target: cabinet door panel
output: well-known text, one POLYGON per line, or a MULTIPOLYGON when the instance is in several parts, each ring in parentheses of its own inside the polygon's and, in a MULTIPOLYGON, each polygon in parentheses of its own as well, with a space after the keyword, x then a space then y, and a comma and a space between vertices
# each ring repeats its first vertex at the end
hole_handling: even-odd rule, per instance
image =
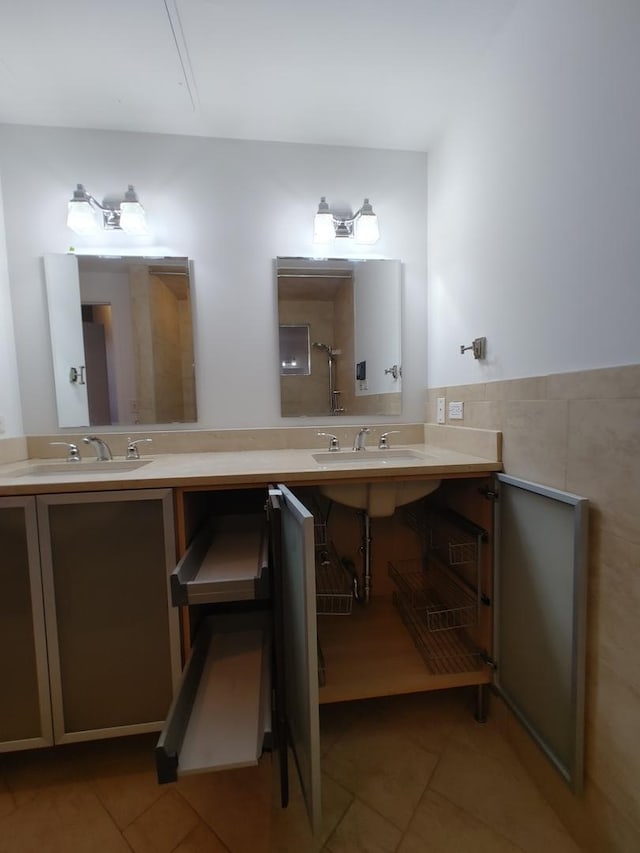
POLYGON ((499 498, 496 505, 495 651, 497 662, 496 685, 506 701, 575 791, 581 789, 583 778, 585 633, 586 619, 587 551, 587 499, 503 475, 497 475, 499 498))
POLYGON ((0 682, 2 686, 2 700, 0 704, 0 752, 52 744, 52 733, 45 635, 34 498, 0 498, 0 682))
POLYGON ((177 657, 177 614, 170 612, 168 601, 168 575, 174 555, 172 516, 169 490, 38 497, 38 507, 55 732, 56 742, 113 734, 114 728, 126 732, 157 730, 170 705, 179 664, 177 657))
POLYGON ((293 751, 313 830, 318 833, 321 823, 321 786, 320 763, 317 643, 315 592, 314 537, 313 516, 284 485, 278 485, 281 495, 281 565, 274 570, 281 572, 283 617, 283 645, 285 681, 285 705, 289 741, 293 751))

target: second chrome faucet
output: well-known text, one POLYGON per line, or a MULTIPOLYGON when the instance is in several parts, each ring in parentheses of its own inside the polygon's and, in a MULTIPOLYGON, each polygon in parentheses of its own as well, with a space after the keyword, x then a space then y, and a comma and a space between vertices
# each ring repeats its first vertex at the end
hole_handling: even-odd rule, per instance
POLYGON ((371 430, 367 427, 362 427, 358 432, 355 437, 353 447, 353 451, 362 451, 366 450, 366 436, 371 430))
POLYGON ((92 445, 96 452, 96 461, 110 461, 113 457, 110 449, 107 443, 102 439, 96 436, 89 435, 83 437, 83 443, 92 445))

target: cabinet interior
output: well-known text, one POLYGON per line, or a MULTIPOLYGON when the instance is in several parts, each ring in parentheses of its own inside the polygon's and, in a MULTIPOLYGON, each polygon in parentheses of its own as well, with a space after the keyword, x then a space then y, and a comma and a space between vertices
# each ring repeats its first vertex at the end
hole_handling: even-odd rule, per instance
MULTIPOLYGON (((485 478, 447 481, 427 499, 396 510, 393 516, 371 519, 371 597, 369 603, 359 603, 351 593, 352 574, 363 574, 362 513, 327 500, 312 486, 292 488, 296 496, 315 516, 319 703, 326 703, 489 683, 492 670, 483 660, 491 651, 491 569, 490 544, 493 508, 483 494, 490 482, 485 478), (463 560, 453 570, 436 559, 427 518, 445 507, 487 532, 470 564, 463 560), (436 595, 436 605, 425 609, 407 594, 403 578, 408 569, 436 595)), ((265 488, 184 491, 178 494, 179 546, 183 550, 213 515, 253 514, 265 506, 265 488)), ((182 613, 188 624, 184 639, 190 643, 204 615, 242 608, 240 603, 227 606, 192 607, 182 613)), ((258 601, 243 607, 262 606, 258 601)))

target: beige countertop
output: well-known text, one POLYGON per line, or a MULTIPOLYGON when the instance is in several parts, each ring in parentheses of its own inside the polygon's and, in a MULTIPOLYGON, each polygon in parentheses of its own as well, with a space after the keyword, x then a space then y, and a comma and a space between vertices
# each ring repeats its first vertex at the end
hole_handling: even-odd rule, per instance
POLYGON ((315 461, 314 454, 322 453, 322 449, 237 450, 226 452, 169 453, 142 457, 140 468, 119 458, 112 462, 98 463, 86 459, 78 463, 69 463, 56 459, 33 459, 0 465, 0 496, 53 493, 170 487, 214 487, 242 485, 261 485, 273 482, 283 482, 290 485, 330 482, 368 482, 376 480, 419 480, 458 477, 501 470, 499 452, 478 456, 431 444, 394 445, 394 452, 409 451, 412 458, 396 458, 392 452, 386 458, 383 451, 368 450, 355 454, 349 451, 341 451, 334 457, 346 461, 315 461))

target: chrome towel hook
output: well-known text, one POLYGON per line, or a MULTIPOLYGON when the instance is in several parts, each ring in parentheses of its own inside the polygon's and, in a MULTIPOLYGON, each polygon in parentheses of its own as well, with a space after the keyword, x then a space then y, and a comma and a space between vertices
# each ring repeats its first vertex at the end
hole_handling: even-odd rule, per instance
POLYGON ((486 337, 480 337, 473 340, 472 344, 469 346, 460 345, 460 354, 464 354, 465 351, 472 350, 475 359, 486 359, 486 345, 487 341, 486 337))

